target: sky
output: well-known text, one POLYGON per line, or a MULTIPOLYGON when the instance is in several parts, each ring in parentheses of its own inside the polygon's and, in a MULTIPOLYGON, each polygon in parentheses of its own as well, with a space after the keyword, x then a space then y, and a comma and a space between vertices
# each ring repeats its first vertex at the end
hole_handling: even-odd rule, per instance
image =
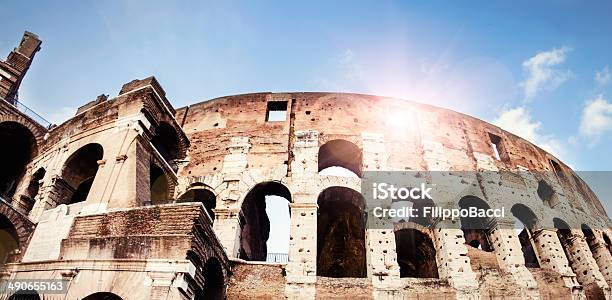
POLYGON ((20 89, 20 100, 53 123, 60 123, 74 114, 76 108, 102 94, 116 95, 125 82, 154 75, 160 82, 176 108, 221 96, 251 92, 318 91, 354 92, 394 97, 445 107, 483 119, 536 143, 579 171, 606 171, 611 169, 612 129, 612 2, 594 1, 584 4, 580 1, 471 1, 467 3, 436 1, 199 1, 153 1, 12 1, 0 2, 0 55, 4 56, 17 45, 24 29, 38 34, 44 43, 20 89))
POLYGON ((0 4, 0 53, 7 54, 18 43, 24 29, 38 34, 44 43, 20 89, 20 100, 52 122, 59 123, 72 115, 79 106, 101 94, 116 95, 123 84, 133 79, 156 75, 175 108, 221 96, 248 92, 317 91, 355 92, 395 97, 445 107, 489 121, 540 145, 577 170, 610 170, 612 162, 608 155, 612 145, 612 33, 612 2, 553 1, 473 2, 469 5, 451 2, 399 1, 310 1, 298 3, 294 1, 197 1, 67 1, 59 4, 55 1, 5 1, 0 4))

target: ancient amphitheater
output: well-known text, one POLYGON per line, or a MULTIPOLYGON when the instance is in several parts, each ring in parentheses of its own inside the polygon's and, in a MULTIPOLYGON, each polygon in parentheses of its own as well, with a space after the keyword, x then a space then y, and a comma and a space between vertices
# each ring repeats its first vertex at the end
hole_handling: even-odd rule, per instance
POLYGON ((478 119, 449 110, 401 100, 365 95, 333 93, 259 93, 222 97, 175 109, 154 77, 125 83, 116 97, 100 96, 80 107, 74 117, 59 125, 47 126, 17 101, 17 89, 41 44, 37 36, 26 32, 20 44, 0 65, 0 135, 2 139, 0 181, 0 279, 60 279, 67 283, 66 294, 0 294, 0 299, 312 299, 316 298, 399 299, 601 299, 610 299, 612 257, 610 221, 596 196, 571 168, 533 144, 478 119), (503 218, 480 220, 482 228, 467 228, 467 219, 452 226, 439 219, 399 224, 390 229, 365 227, 361 178, 367 171, 448 172, 472 171, 460 193, 439 188, 434 200, 445 205, 489 207, 504 205, 511 212, 503 218), (273 225, 266 213, 266 196, 283 197, 290 212, 288 256, 268 253, 266 243, 273 225), (355 176, 339 176, 322 171, 342 167, 355 176), (514 229, 515 217, 525 228, 519 232, 514 229), (478 176, 476 171, 492 171, 486 176, 478 176))

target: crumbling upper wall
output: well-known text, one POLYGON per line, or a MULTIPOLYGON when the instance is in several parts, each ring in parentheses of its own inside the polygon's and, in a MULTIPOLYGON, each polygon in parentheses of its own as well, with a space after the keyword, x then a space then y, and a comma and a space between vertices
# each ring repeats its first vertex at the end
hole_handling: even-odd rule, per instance
POLYGON ((26 31, 23 36, 19 46, 10 53, 5 61, 0 61, 0 99, 4 99, 13 104, 17 97, 17 92, 22 80, 30 66, 35 55, 40 49, 42 42, 37 35, 26 31))
MULTIPOLYGON (((262 173, 272 170, 280 165, 291 163, 296 131, 317 131, 319 146, 330 140, 343 139, 363 148, 363 133, 383 134, 387 157, 387 170, 432 170, 425 153, 439 146, 447 160, 441 169, 456 171, 474 171, 481 170, 518 171, 527 170, 541 172, 547 181, 556 182, 570 204, 562 209, 569 211, 577 210, 584 215, 592 214, 608 218, 596 196, 587 188, 581 188, 573 177, 578 178, 574 171, 554 156, 526 140, 479 119, 450 110, 402 100, 368 95, 335 93, 259 93, 223 97, 181 108, 177 112, 177 118, 192 143, 189 153, 189 161, 178 176, 193 177, 204 176, 220 172, 225 155, 229 154, 228 144, 231 137, 249 137, 250 146, 247 169, 262 173), (286 121, 266 122, 267 103, 272 101, 287 101, 286 121), (500 148, 497 158, 491 144, 494 139, 500 148), (568 178, 556 175, 555 164, 568 178)), ((364 164, 364 168, 373 169, 364 164)))

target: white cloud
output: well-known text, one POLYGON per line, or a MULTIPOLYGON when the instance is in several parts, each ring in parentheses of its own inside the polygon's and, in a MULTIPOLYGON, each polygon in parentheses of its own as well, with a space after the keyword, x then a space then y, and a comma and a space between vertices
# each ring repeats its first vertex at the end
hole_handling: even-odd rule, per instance
POLYGON ((525 107, 522 106, 502 111, 497 118, 492 123, 503 129, 521 137, 533 143, 548 152, 558 157, 561 155, 561 150, 562 148, 559 141, 550 135, 546 135, 541 132, 541 122, 535 121, 525 107))
POLYGON ((523 62, 522 66, 526 74, 525 80, 521 83, 521 87, 523 88, 526 100, 532 100, 540 91, 549 91, 558 87, 564 82, 570 78, 572 74, 570 70, 559 68, 565 61, 568 53, 571 49, 567 47, 563 47, 561 48, 555 48, 549 51, 541 52, 523 62))
POLYGON ((580 133, 584 136, 596 141, 600 136, 609 131, 612 131, 612 103, 608 102, 601 94, 594 99, 586 102, 582 114, 582 118, 580 126, 580 133))
POLYGON ((58 125, 62 123, 75 115, 76 111, 76 108, 70 107, 62 107, 56 110, 55 110, 46 117, 47 120, 52 123, 58 125))
POLYGON ((610 71, 609 66, 605 66, 601 71, 597 71, 594 78, 597 83, 602 86, 607 84, 610 83, 610 82, 612 78, 610 71))
POLYGON ((356 54, 351 50, 349 49, 344 52, 338 57, 338 64, 344 73, 345 80, 354 81, 358 81, 363 80, 363 69, 361 65, 356 61, 356 54))

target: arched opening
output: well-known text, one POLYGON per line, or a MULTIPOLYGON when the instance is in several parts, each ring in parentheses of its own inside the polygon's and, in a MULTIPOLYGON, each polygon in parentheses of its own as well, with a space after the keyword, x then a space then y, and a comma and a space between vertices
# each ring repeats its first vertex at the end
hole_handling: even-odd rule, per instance
POLYGON ((551 186, 544 180, 539 180, 538 185, 537 193, 539 197, 543 202, 546 205, 551 208, 555 206, 558 202, 556 194, 552 186, 551 186))
POLYGON ((36 150, 36 141, 34 136, 29 129, 19 123, 9 121, 0 123, 0 140, 4 141, 4 146, 0 147, 0 157, 1 161, 0 176, 0 197, 4 198, 6 201, 10 202, 16 190, 17 185, 25 173, 26 167, 29 162, 34 155, 36 150))
POLYGON ((18 291, 10 297, 7 299, 12 300, 40 300, 41 298, 36 290, 21 290, 19 291, 18 291))
MULTIPOLYGON (((461 228, 464 234, 465 242, 468 245, 478 245, 480 249, 489 252, 494 251, 489 236, 489 231, 494 227, 494 221, 492 218, 482 217, 461 217, 461 228)), ((474 196, 465 196, 459 202, 459 207, 462 209, 470 209, 470 207, 474 207, 477 209, 483 209, 487 210, 491 208, 489 206, 486 202, 479 198, 474 196)))
POLYGON ((215 217, 214 210, 216 206, 216 198, 213 192, 207 189, 202 185, 197 184, 191 186, 186 192, 177 199, 177 203, 190 202, 198 202, 203 204, 206 210, 212 221, 214 221, 215 217))
POLYGON ((45 169, 41 167, 33 173, 25 194, 22 199, 23 199, 22 203, 24 211, 30 212, 34 205, 36 201, 36 196, 38 195, 41 183, 46 173, 45 169))
POLYGON ((322 191, 318 197, 317 240, 317 275, 329 277, 366 277, 365 227, 364 200, 360 192, 344 187, 331 187, 322 191))
POLYGON ((10 220, 5 216, 0 214, 0 266, 6 263, 13 261, 12 257, 19 248, 19 241, 16 229, 10 220))
POLYGON ((516 220, 515 221, 515 230, 516 230, 521 244, 521 248, 525 262, 525 266, 528 267, 539 268, 540 266, 532 242, 532 233, 538 222, 536 215, 530 208, 522 204, 516 204, 511 208, 511 212, 516 220))
POLYGON ((252 261, 264 261, 268 260, 268 250, 269 246, 288 249, 288 241, 289 243, 288 230, 286 236, 271 236, 271 228, 275 229, 282 228, 288 229, 290 226, 289 218, 282 220, 272 219, 268 212, 273 204, 277 210, 283 210, 289 213, 289 205, 291 201, 291 195, 289 190, 282 184, 278 182, 265 182, 258 184, 249 191, 242 204, 240 215, 240 247, 239 258, 252 261))
POLYGON ((569 262, 571 268, 572 264, 572 261, 568 259, 570 257, 568 252, 569 250, 568 248, 570 244, 570 242, 572 235, 570 226, 564 221, 562 219, 558 218, 553 218, 553 224, 556 231, 564 252, 569 262))
POLYGON ((597 240, 593 231, 588 225, 582 223, 581 228, 583 234, 591 252, 594 257, 595 252, 593 251, 596 249, 597 245, 597 240))
POLYGON ((169 202, 170 195, 169 190, 169 181, 167 176, 163 170, 155 164, 151 162, 150 167, 150 186, 151 200, 151 204, 156 205, 167 203, 169 202))
POLYGON ((103 149, 101 145, 96 143, 84 145, 69 157, 63 167, 61 179, 64 184, 60 190, 59 203, 70 204, 84 201, 86 200, 98 170, 98 161, 103 159, 103 149))
POLYGON ((82 299, 85 300, 123 300, 122 298, 117 295, 113 293, 105 292, 99 292, 90 295, 82 299))
POLYGON ((155 134, 151 141, 151 142, 164 159, 168 162, 170 162, 178 158, 179 158, 180 148, 179 144, 180 142, 179 136, 177 132, 174 127, 169 124, 165 122, 161 122, 155 129, 155 134))
POLYGON ((322 175, 327 175, 349 177, 362 177, 362 150, 353 143, 343 140, 333 140, 326 143, 319 148, 318 155, 318 172, 322 175))
POLYGON ((395 231, 395 235, 397 259, 400 269, 400 277, 423 278, 438 278, 438 270, 436 260, 436 251, 433 242, 428 235, 417 229, 410 228, 395 231))
POLYGON ((610 239, 606 233, 603 233, 603 238, 607 248, 610 253, 612 254, 612 243, 610 239))
POLYGON ((225 287, 223 271, 221 264, 214 258, 210 258, 206 263, 203 268, 204 280, 204 286, 201 298, 196 297, 196 299, 201 299, 221 300, 225 298, 225 287))

